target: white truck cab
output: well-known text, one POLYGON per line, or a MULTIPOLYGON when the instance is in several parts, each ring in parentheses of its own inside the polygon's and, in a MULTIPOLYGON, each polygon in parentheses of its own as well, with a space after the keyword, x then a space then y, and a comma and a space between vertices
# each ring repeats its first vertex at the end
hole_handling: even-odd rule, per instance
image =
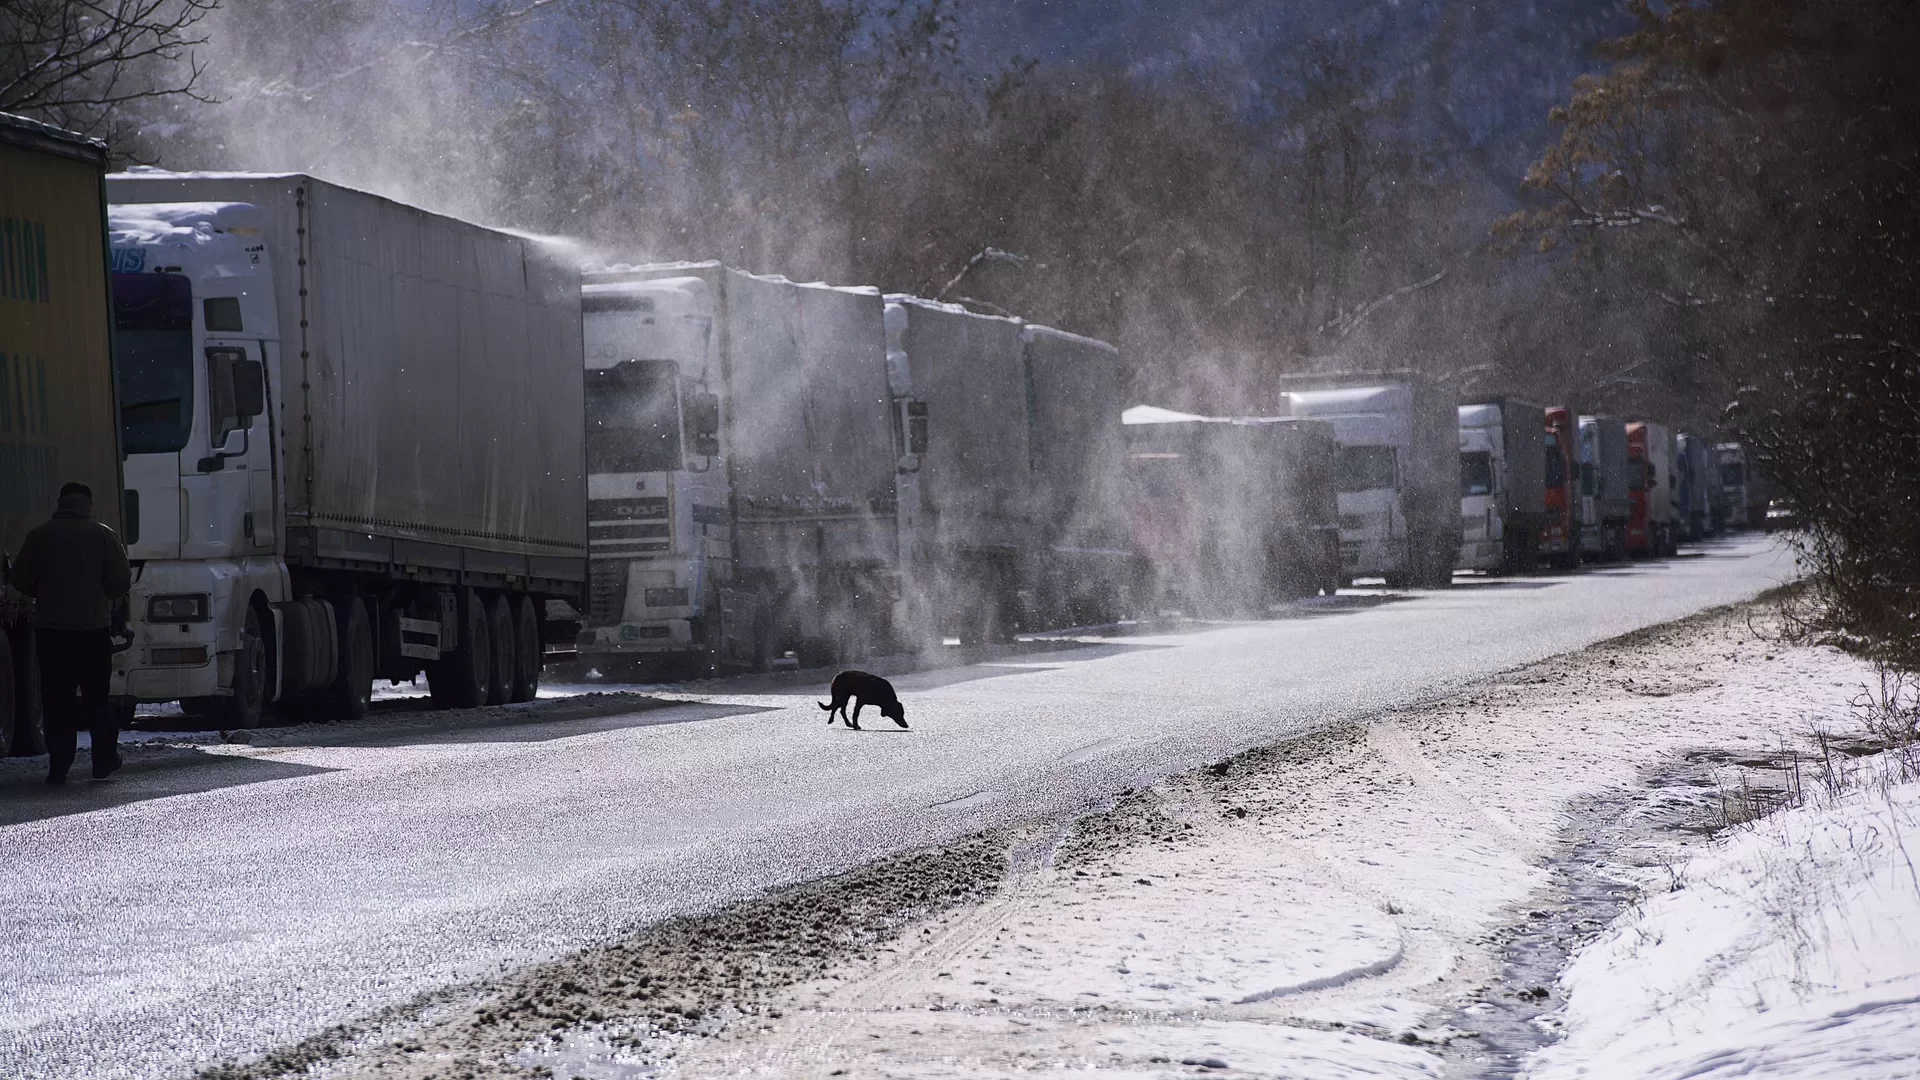
POLYGON ((246 596, 258 592, 270 606, 288 598, 287 570, 278 558, 272 410, 279 395, 279 333, 266 248, 254 207, 244 204, 192 203, 115 206, 110 213, 115 284, 116 368, 123 427, 129 556, 137 568, 131 599, 132 647, 116 657, 112 693, 121 700, 212 699, 234 683, 236 665, 264 683, 268 667, 261 627, 248 634, 246 596))
POLYGON ((705 650, 704 619, 730 573, 731 535, 727 466, 718 435, 721 427, 713 300, 709 282, 697 276, 585 284, 582 295, 586 391, 590 580, 588 620, 578 639, 583 658, 602 664, 705 650))

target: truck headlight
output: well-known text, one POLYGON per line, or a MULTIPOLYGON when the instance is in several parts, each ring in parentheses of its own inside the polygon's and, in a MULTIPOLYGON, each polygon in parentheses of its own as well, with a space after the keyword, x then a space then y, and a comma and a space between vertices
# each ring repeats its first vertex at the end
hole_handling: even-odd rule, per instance
POLYGON ((204 622, 210 618, 210 596, 206 594, 175 594, 151 597, 147 606, 147 621, 151 623, 186 622, 204 622))

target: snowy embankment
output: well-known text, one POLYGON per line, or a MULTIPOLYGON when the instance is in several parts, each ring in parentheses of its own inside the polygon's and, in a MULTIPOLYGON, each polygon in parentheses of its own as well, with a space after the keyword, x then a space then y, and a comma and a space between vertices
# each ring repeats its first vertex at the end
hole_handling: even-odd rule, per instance
POLYGON ((1694 857, 1675 875, 1672 891, 1651 897, 1578 955, 1563 976, 1565 1040, 1539 1054, 1529 1074, 1533 1080, 1584 1078, 1814 1077, 1876 1080, 1920 1076, 1920 805, 1920 780, 1901 783, 1871 783, 1827 802, 1782 811, 1732 835, 1723 845, 1694 857))

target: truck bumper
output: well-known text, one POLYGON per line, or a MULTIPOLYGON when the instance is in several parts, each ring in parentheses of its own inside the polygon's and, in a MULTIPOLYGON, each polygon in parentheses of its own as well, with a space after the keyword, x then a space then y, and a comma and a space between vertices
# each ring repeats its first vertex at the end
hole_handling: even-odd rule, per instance
POLYGON ((584 630, 577 636, 577 647, 584 658, 594 654, 637 655, 686 652, 696 648, 690 618, 627 622, 584 630))
POLYGON ((1463 543, 1458 560, 1458 566, 1462 569, 1487 571, 1503 569, 1504 565, 1504 549, 1501 540, 1468 540, 1463 543))
POLYGON ((193 697, 208 697, 230 692, 232 656, 237 644, 230 607, 239 575, 238 565, 193 561, 154 561, 146 563, 129 597, 131 647, 115 656, 109 693, 113 697, 145 702, 161 702, 193 697), (208 595, 209 618, 205 621, 154 623, 146 621, 149 600, 157 595, 208 595))
POLYGON ((1408 569, 1404 543, 1396 541, 1344 541, 1340 543, 1341 575, 1348 578, 1374 577, 1406 573, 1408 569))

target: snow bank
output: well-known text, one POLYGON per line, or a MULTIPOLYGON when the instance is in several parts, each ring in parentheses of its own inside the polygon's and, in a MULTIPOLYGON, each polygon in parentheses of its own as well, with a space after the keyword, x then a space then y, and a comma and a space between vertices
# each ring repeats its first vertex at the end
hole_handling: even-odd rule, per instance
POLYGON ((1562 975, 1566 1039, 1537 1055, 1528 1074, 1534 1080, 1589 1078, 1819 1077, 1823 1080, 1877 1080, 1920 1075, 1920 816, 1920 781, 1854 791, 1832 803, 1780 812, 1687 863, 1671 891, 1651 898, 1582 952, 1562 975))

